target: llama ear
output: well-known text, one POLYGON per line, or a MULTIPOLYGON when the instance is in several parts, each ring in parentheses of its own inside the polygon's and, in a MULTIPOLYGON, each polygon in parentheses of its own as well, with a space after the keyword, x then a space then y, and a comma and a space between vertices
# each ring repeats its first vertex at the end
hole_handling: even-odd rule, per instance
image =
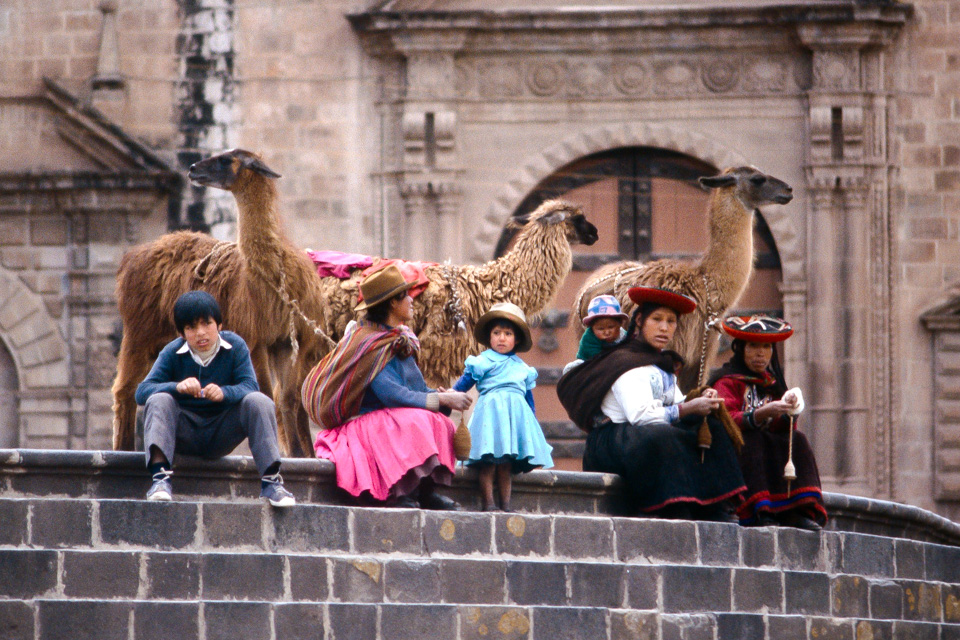
POLYGON ((244 156, 241 163, 247 168, 260 174, 270 178, 281 178, 280 174, 273 171, 260 159, 252 156, 244 156))
POLYGON ((540 219, 540 222, 551 225, 559 224, 565 221, 570 212, 566 209, 559 209, 554 211, 553 211, 540 219))
POLYGON ((698 180, 700 184, 704 187, 713 189, 730 186, 736 184, 736 178, 732 175, 717 175, 719 176, 707 177, 700 177, 698 180))
POLYGON ((507 229, 516 230, 522 229, 524 227, 529 223, 530 219, 530 214, 522 214, 524 215, 515 216, 510 219, 505 226, 507 229))

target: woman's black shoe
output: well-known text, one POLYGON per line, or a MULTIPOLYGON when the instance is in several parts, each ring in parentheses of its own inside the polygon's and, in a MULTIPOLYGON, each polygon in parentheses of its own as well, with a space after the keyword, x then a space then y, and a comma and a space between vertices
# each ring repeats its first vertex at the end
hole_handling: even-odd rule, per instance
POLYGON ((666 506, 658 510, 656 513, 659 517, 666 519, 683 520, 694 520, 695 518, 689 505, 684 503, 675 503, 666 506))
POLYGON ((727 500, 713 504, 700 507, 700 519, 709 521, 735 524, 739 524, 739 520, 732 505, 727 500))
POLYGON ((462 510, 461 505, 452 499, 433 492, 420 495, 419 506, 426 509, 435 510, 458 511, 462 510))
POLYGON ((756 526, 766 527, 767 526, 778 526, 779 524, 775 517, 771 514, 767 512, 758 512, 756 520, 756 526))
POLYGON ((788 512, 782 516, 782 521, 784 525, 817 532, 822 530, 822 528, 817 522, 810 518, 799 513, 794 513, 788 512))

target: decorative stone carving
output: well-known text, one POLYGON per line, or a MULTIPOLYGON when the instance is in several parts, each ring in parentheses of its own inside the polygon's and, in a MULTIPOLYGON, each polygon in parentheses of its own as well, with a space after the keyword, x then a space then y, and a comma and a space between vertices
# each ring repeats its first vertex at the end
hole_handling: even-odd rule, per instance
POLYGON ((531 92, 537 96, 546 97, 556 95, 565 85, 567 73, 563 65, 559 62, 545 61, 529 65, 526 74, 527 84, 531 92))
POLYGON ((815 51, 813 62, 813 85, 816 90, 854 90, 858 88, 860 71, 859 64, 859 51, 854 50, 819 50, 815 51))
POLYGON ((595 60, 588 60, 570 65, 570 93, 574 96, 599 96, 603 94, 610 76, 609 65, 595 60))
POLYGON ((636 96, 648 90, 650 78, 650 71, 648 66, 641 62, 633 60, 621 60, 614 63, 612 68, 614 86, 622 93, 628 96, 636 96))
POLYGON ((477 75, 478 89, 481 95, 492 98, 507 97, 517 97, 523 94, 523 84, 522 71, 518 65, 497 63, 487 66, 481 65, 477 67, 477 75))
POLYGON ((789 71, 787 61, 764 57, 751 63, 744 75, 743 87, 747 92, 766 93, 776 93, 784 91, 787 85, 787 80, 793 78, 793 74, 789 71))
POLYGON ((712 63, 708 63, 703 66, 701 70, 701 78, 705 86, 711 91, 717 93, 724 93, 728 92, 734 88, 738 82, 742 63, 741 58, 730 58, 726 59, 719 59, 712 63))
POLYGON ((960 395, 960 297, 955 293, 947 302, 935 306, 922 314, 920 318, 922 323, 933 335, 934 372, 935 378, 934 417, 934 441, 936 445, 934 459, 934 498, 942 500, 960 500, 960 415, 957 400, 960 395))

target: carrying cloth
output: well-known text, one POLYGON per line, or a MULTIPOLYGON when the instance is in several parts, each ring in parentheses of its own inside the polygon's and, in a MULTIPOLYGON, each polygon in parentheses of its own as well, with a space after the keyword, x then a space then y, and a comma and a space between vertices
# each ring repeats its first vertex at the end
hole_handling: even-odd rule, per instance
POLYGON ((394 356, 403 358, 419 354, 420 346, 418 339, 406 325, 390 328, 374 323, 360 321, 345 335, 334 349, 320 360, 308 374, 301 388, 302 402, 310 418, 323 429, 329 429, 339 426, 358 414, 366 388, 394 356))
POLYGON ((604 398, 619 377, 630 370, 649 365, 654 365, 671 374, 674 372, 674 364, 679 356, 674 352, 667 350, 661 351, 641 340, 633 338, 569 370, 557 383, 557 394, 570 419, 582 430, 588 433, 594 428, 594 419, 599 412, 604 398))

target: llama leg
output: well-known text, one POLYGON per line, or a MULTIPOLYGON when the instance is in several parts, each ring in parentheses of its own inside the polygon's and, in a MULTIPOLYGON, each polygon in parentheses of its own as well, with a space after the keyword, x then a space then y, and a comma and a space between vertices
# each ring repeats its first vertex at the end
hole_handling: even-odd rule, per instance
POLYGON ((136 407, 134 396, 137 386, 148 374, 154 349, 150 342, 139 340, 125 330, 117 362, 117 374, 112 388, 114 417, 113 426, 113 440, 112 445, 115 450, 133 450, 135 445, 136 407))

